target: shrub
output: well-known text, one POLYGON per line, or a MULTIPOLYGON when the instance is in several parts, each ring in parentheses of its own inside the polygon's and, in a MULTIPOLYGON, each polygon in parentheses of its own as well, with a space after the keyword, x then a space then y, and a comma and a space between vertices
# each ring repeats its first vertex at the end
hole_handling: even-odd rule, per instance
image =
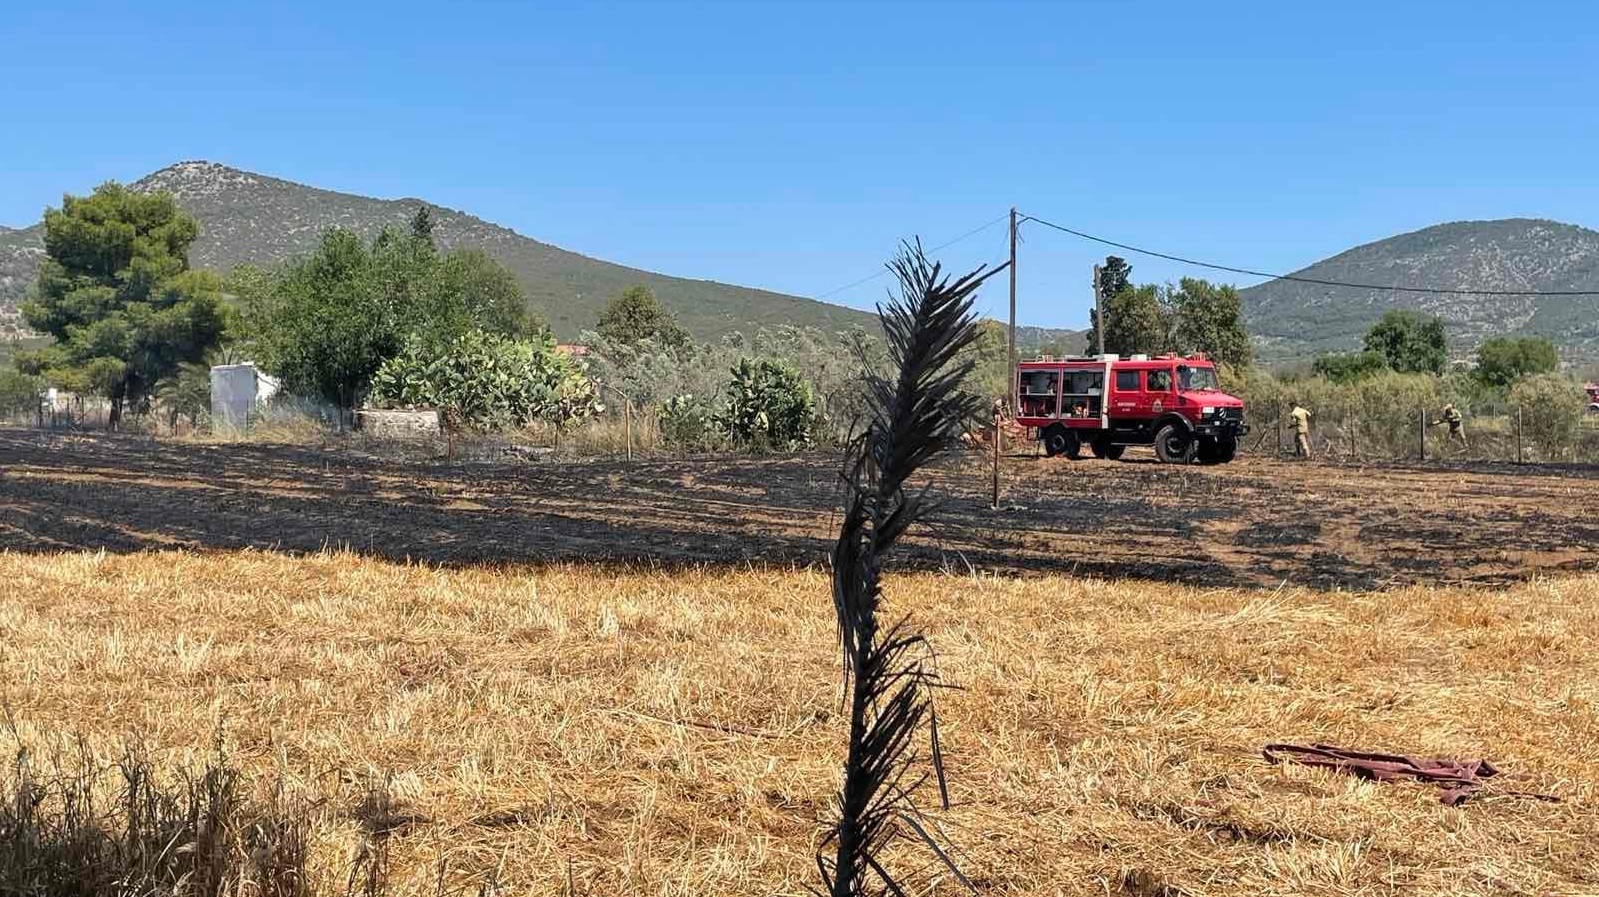
POLYGON ((708 402, 692 395, 685 394, 673 397, 660 406, 656 414, 660 442, 663 447, 689 451, 706 451, 715 448, 720 440, 717 428, 715 410, 708 402))
POLYGON ((556 352, 552 340, 529 341, 473 330, 438 345, 413 336, 399 353, 382 364, 373 376, 370 401, 379 408, 416 407, 442 410, 451 424, 482 431, 499 431, 523 426, 534 421, 565 424, 593 413, 598 408, 591 383, 566 356, 556 352))
POLYGON ((202 362, 181 365, 174 374, 157 384, 155 398, 166 415, 168 429, 175 429, 179 418, 187 418, 192 426, 198 427, 209 417, 211 393, 210 367, 202 362))
POLYGON ((1527 374, 1514 381, 1509 392, 1509 399, 1520 409, 1523 433, 1547 457, 1562 455, 1574 444, 1587 405, 1586 394, 1577 383, 1561 375, 1550 373, 1527 374))
POLYGON ((732 369, 732 378, 727 387, 727 402, 716 418, 720 429, 732 444, 741 448, 791 450, 807 447, 811 444, 815 412, 814 396, 809 386, 794 368, 772 360, 742 358, 732 369))
POLYGON ((44 388, 44 381, 39 377, 9 369, 0 369, 0 415, 12 415, 35 412, 39 406, 39 397, 44 388))
POLYGON ((1474 372, 1477 379, 1490 386, 1506 387, 1522 375, 1553 372, 1558 366, 1558 357, 1554 343, 1545 337, 1525 336, 1521 337, 1495 337, 1485 340, 1477 349, 1478 362, 1474 372))
POLYGON ((1322 376, 1335 383, 1351 383, 1388 369, 1387 361, 1381 353, 1370 351, 1349 353, 1335 353, 1317 357, 1313 364, 1313 369, 1316 374, 1322 376))

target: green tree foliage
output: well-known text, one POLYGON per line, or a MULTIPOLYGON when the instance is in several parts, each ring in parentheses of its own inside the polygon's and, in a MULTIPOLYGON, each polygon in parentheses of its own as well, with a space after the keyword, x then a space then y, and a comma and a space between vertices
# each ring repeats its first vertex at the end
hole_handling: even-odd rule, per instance
MULTIPOLYGON (((1107 353, 1126 355, 1142 353, 1153 354, 1171 351, 1173 347, 1171 318, 1159 288, 1153 285, 1143 285, 1126 289, 1114 295, 1103 297, 1102 301, 1106 319, 1104 348, 1107 353)), ((1100 323, 1098 311, 1090 310, 1091 325, 1088 335, 1089 345, 1097 352, 1100 323)))
POLYGON ((1477 349, 1478 363, 1473 373, 1478 380, 1490 386, 1505 388, 1522 375, 1553 372, 1558 366, 1558 358, 1554 344, 1546 338, 1535 336, 1518 337, 1496 337, 1485 340, 1477 349))
POLYGON ((990 319, 981 319, 976 326, 976 335, 963 351, 962 361, 969 361, 972 367, 964 385, 965 389, 990 401, 1008 395, 1012 376, 1009 365, 1007 333, 1005 325, 990 319))
POLYGON ((1436 374, 1442 373, 1448 360, 1447 340, 1441 318, 1434 316, 1424 316, 1412 311, 1395 309, 1387 312, 1367 332, 1364 339, 1364 350, 1380 353, 1393 371, 1404 373, 1430 372, 1436 374))
POLYGON ((529 315, 516 279, 488 256, 476 251, 437 252, 431 242, 424 208, 408 233, 385 229, 368 245, 349 230, 330 229, 310 255, 268 272, 236 271, 229 285, 238 289, 247 310, 247 335, 262 366, 282 379, 285 389, 294 394, 320 397, 344 409, 353 408, 378 368, 413 339, 423 346, 443 346, 475 330, 521 339, 540 336, 545 328, 529 315))
POLYGON ((1312 365, 1315 374, 1322 376, 1335 383, 1344 384, 1351 383, 1389 369, 1387 360, 1380 352, 1368 351, 1345 353, 1333 353, 1317 357, 1312 365))
POLYGON ((39 407, 41 394, 45 387, 44 380, 40 377, 24 373, 13 368, 0 368, 0 416, 10 416, 33 412, 39 407))
POLYGON ((728 384, 726 402, 717 417, 720 428, 731 443, 739 448, 766 449, 789 451, 810 446, 815 415, 814 398, 810 387, 793 367, 772 360, 743 358, 732 368, 732 378, 728 384))
POLYGON ((185 363, 197 362, 222 339, 229 319, 218 279, 208 273, 188 270, 187 251, 198 233, 195 221, 177 209, 170 194, 143 194, 109 182, 87 197, 65 197, 61 208, 47 210, 44 217, 46 257, 40 265, 35 297, 22 306, 27 325, 54 338, 54 344, 18 361, 20 365, 70 390, 104 395, 112 401, 110 426, 119 424, 125 404, 141 405, 155 384, 185 363))
POLYGON ((1253 356, 1248 334, 1242 322, 1241 300, 1235 287, 1228 285, 1214 285, 1202 279, 1182 278, 1176 289, 1167 292, 1165 299, 1172 320, 1171 327, 1176 349, 1184 353, 1202 352, 1218 363, 1241 369, 1249 366, 1253 356))
POLYGON ((668 349, 679 349, 691 343, 688 332, 678 324, 674 316, 655 297, 647 287, 635 286, 628 288, 619 296, 609 302, 599 316, 597 330, 600 337, 610 342, 623 345, 632 345, 647 340, 668 349))
POLYGON ((155 389, 155 397, 161 412, 166 415, 168 428, 176 428, 179 419, 187 419, 191 426, 197 427, 210 416, 210 364, 200 362, 181 365, 177 370, 158 383, 155 389))
POLYGON ((591 414, 597 409, 591 383, 568 357, 555 350, 553 339, 526 340, 473 329, 437 344, 413 334, 399 353, 383 362, 373 374, 370 399, 378 407, 413 407, 439 409, 453 425, 486 432, 514 429, 538 420, 562 425, 591 414))
POLYGON ((1109 297, 1119 295, 1132 287, 1130 279, 1132 268, 1123 258, 1108 255, 1099 273, 1099 289, 1102 297, 1109 297))
POLYGON ((1586 394, 1578 383, 1566 377, 1553 373, 1533 373, 1520 376, 1509 388, 1509 400, 1520 409, 1523 432, 1546 457, 1560 457, 1574 445, 1587 405, 1586 394))

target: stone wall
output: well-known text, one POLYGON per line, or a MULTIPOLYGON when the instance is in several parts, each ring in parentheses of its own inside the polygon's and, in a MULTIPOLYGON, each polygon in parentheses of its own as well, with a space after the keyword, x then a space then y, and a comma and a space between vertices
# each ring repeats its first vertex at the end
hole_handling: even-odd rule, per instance
POLYGON ((357 428, 368 435, 381 438, 412 439, 438 437, 442 432, 439 413, 435 411, 379 410, 362 410, 357 413, 357 428))

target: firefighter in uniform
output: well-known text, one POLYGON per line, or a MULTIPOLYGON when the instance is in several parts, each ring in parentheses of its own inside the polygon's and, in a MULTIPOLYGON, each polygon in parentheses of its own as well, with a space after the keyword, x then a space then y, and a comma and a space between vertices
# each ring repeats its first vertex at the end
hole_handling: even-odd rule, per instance
POLYGON ((1309 421, 1311 414, 1295 401, 1289 415, 1293 420, 1295 428, 1295 452, 1297 457, 1311 459, 1311 454, 1309 421))
POLYGON ((1447 403, 1442 407, 1440 419, 1435 424, 1448 424, 1447 439, 1452 442, 1458 440, 1463 452, 1467 450, 1467 442, 1463 428, 1463 417, 1460 411, 1451 403, 1447 403))

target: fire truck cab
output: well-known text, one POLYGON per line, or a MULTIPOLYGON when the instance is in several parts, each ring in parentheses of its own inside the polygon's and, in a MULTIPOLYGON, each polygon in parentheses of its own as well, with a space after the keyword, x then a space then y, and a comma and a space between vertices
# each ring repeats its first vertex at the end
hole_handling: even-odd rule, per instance
POLYGON ((1239 439, 1250 431, 1243 419, 1243 402, 1220 391, 1214 366, 1204 355, 1187 356, 1091 356, 1047 357, 1018 363, 1016 422, 1037 435, 1047 455, 1078 458, 1085 444, 1097 458, 1120 459, 1126 445, 1152 445, 1163 463, 1224 463, 1233 460, 1239 439))

